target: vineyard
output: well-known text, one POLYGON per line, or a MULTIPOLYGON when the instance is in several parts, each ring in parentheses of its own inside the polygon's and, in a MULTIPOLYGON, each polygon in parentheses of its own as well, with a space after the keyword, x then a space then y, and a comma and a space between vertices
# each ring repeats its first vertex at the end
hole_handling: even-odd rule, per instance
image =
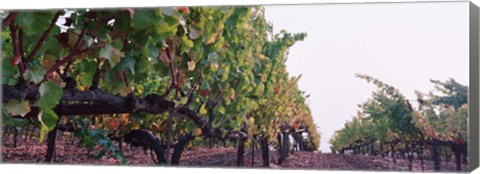
POLYGON ((257 147, 262 153, 263 166, 269 166, 269 149, 273 147, 281 151, 280 162, 288 155, 290 145, 294 145, 298 151, 311 151, 318 149, 320 137, 305 101, 308 96, 297 88, 298 77, 289 77, 285 65, 288 48, 305 37, 306 33, 292 34, 284 31, 274 36, 271 25, 265 20, 263 7, 170 7, 154 9, 127 9, 107 11, 86 10, 72 10, 21 12, 10 11, 2 13, 2 70, 3 106, 2 113, 4 144, 12 137, 15 149, 21 136, 32 138, 41 143, 47 141, 43 162, 55 162, 57 155, 57 141, 64 139, 64 133, 70 135, 71 143, 90 152, 96 151, 96 158, 108 157, 117 159, 124 164, 130 163, 122 148, 124 143, 134 147, 142 147, 150 152, 155 164, 178 165, 185 149, 202 144, 209 146, 214 142, 221 142, 226 146, 235 146, 238 154, 237 165, 243 166, 245 149, 250 147, 252 151, 257 147))
POLYGON ((420 159, 420 164, 423 172, 425 160, 434 161, 433 165, 435 171, 440 171, 442 158, 447 162, 451 162, 453 154, 457 172, 468 167, 467 143, 468 137, 467 127, 468 123, 467 87, 451 79, 444 82, 434 80, 430 81, 435 84, 435 90, 426 94, 416 91, 419 105, 416 111, 409 102, 397 89, 369 76, 356 74, 358 77, 374 84, 378 89, 373 93, 371 98, 364 103, 359 105, 359 111, 353 119, 345 124, 344 128, 336 132, 330 141, 332 145, 332 151, 342 154, 366 154, 372 156, 391 157, 394 164, 398 158, 408 159, 408 169, 412 170, 414 158, 420 159))
POLYGON ((332 153, 319 153, 320 135, 307 102, 309 95, 298 88, 299 76, 290 76, 286 67, 289 48, 307 37, 306 33, 273 32, 273 26, 265 18, 265 9, 260 6, 244 7, 170 7, 150 9, 131 9, 99 10, 87 9, 48 11, 0 11, 2 22, 1 48, 2 66, 2 162, 13 163, 121 164, 138 165, 227 166, 286 168, 345 169, 405 170, 430 170, 429 165, 435 170, 467 170, 467 87, 453 81, 432 81, 440 95, 418 93, 419 108, 415 108, 397 89, 367 75, 357 76, 376 85, 378 89, 367 102, 360 105, 358 114, 331 138, 332 153))

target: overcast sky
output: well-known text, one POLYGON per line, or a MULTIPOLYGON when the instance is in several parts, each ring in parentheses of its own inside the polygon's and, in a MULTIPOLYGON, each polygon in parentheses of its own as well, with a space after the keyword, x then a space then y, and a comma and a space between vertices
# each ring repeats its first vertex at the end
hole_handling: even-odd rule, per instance
POLYGON ((463 84, 468 85, 468 2, 451 2, 435 3, 394 3, 358 4, 285 5, 266 6, 266 19, 273 23, 275 34, 283 28, 290 32, 308 32, 305 41, 297 43, 291 48, 287 64, 287 69, 291 75, 303 74, 299 84, 300 89, 311 95, 309 102, 315 122, 322 133, 320 149, 324 152, 330 152, 328 142, 335 130, 341 129, 346 121, 351 119, 358 109, 357 105, 367 100, 375 89, 373 85, 355 77, 355 73, 368 74, 398 88, 409 99, 416 99, 414 91, 429 92, 433 87, 429 80, 434 79, 444 81, 451 77, 463 84))

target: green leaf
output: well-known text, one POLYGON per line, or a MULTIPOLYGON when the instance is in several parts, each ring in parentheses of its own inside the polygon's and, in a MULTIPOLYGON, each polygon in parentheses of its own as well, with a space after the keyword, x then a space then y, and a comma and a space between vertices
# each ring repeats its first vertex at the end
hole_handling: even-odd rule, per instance
POLYGON ((30 112, 30 107, 27 101, 24 100, 20 101, 15 99, 10 101, 4 105, 4 108, 7 112, 8 113, 14 116, 15 116, 19 115, 23 117, 24 116, 28 113, 30 112))
POLYGON ((235 125, 233 129, 234 131, 239 130, 241 129, 243 121, 243 117, 239 116, 235 116, 235 120, 233 121, 235 121, 235 125))
POLYGON ((151 63, 148 59, 150 58, 147 57, 143 57, 139 59, 135 65, 134 71, 135 70, 137 70, 138 73, 142 73, 147 72, 148 69, 150 69, 151 63))
POLYGON ((178 106, 186 104, 188 100, 188 97, 184 97, 179 100, 174 100, 175 107, 179 107, 178 106))
POLYGON ((126 56, 122 58, 120 62, 117 66, 119 70, 130 70, 131 74, 135 74, 135 61, 130 55, 126 55, 126 56))
POLYGON ((224 82, 228 79, 228 77, 230 70, 230 66, 226 65, 228 66, 224 66, 223 73, 221 76, 221 80, 219 81, 224 82))
POLYGON ((99 159, 105 155, 106 154, 106 150, 104 149, 103 149, 96 155, 95 155, 94 159, 98 160, 99 159))
POLYGON ((111 93, 117 95, 115 94, 120 94, 122 96, 126 96, 132 92, 132 88, 131 87, 127 87, 123 81, 114 81, 107 84, 103 84, 107 87, 107 90, 111 92, 111 93))
POLYGON ((24 32, 27 36, 35 35, 41 33, 48 28, 54 15, 54 12, 50 11, 46 11, 42 12, 25 12, 19 13, 19 15, 15 17, 15 22, 20 26, 23 28, 24 32))
POLYGON ((202 83, 200 87, 201 90, 206 90, 210 89, 210 85, 208 81, 202 81, 202 83))
POLYGON ((178 24, 174 25, 169 25, 169 24, 165 22, 161 22, 155 29, 155 33, 157 37, 157 39, 162 40, 166 39, 175 35, 177 31, 178 24))
POLYGON ((215 31, 214 21, 212 20, 207 20, 205 21, 204 30, 204 40, 206 44, 207 44, 215 42, 217 35, 217 33, 215 31))
POLYGON ((138 30, 154 28, 156 23, 160 20, 152 13, 152 10, 144 9, 137 9, 139 10, 135 10, 135 12, 132 21, 131 19, 131 24, 133 28, 138 30))
POLYGON ((23 128, 29 121, 29 120, 21 118, 15 118, 11 117, 6 114, 2 114, 2 123, 6 125, 12 126, 18 128, 23 128))
POLYGON ((48 131, 52 131, 55 127, 58 119, 58 117, 54 111, 50 109, 45 109, 47 110, 42 110, 41 114, 40 114, 39 118, 42 124, 46 126, 48 131))
MULTIPOLYGON (((13 57, 7 57, 3 55, 2 58, 2 71, 1 69, 2 75, 2 83, 4 84, 13 85, 17 83, 17 79, 16 76, 18 76, 19 71, 18 66, 13 66, 9 63, 13 57)), ((3 53, 4 52, 6 50, 2 50, 3 53)))
POLYGON ((185 35, 184 34, 181 38, 182 42, 181 43, 181 53, 187 53, 194 45, 193 41, 189 40, 187 36, 185 35))
MULTIPOLYGON (((130 14, 122 14, 124 15, 120 15, 116 16, 114 26, 113 25, 115 31, 115 29, 122 31, 123 32, 130 32, 131 27, 130 29, 132 18, 131 20, 130 14)), ((138 24, 136 24, 134 25, 137 27, 138 24)), ((139 11, 141 11, 140 9, 139 11)), ((134 14, 135 16, 135 13, 134 14)))
POLYGON ((256 87, 255 91, 255 95, 257 95, 258 96, 263 94, 264 92, 264 86, 265 85, 261 84, 260 85, 256 87))
POLYGON ((87 137, 84 137, 84 141, 85 145, 86 148, 91 150, 92 149, 95 147, 95 143, 93 139, 89 136, 85 136, 87 137))
POLYGON ((46 71, 42 66, 36 66, 31 69, 27 69, 25 72, 25 79, 32 82, 37 83, 38 83, 43 79, 43 75, 47 72, 46 71))
POLYGON ((37 103, 39 107, 43 110, 51 109, 55 107, 63 96, 63 89, 55 83, 50 81, 47 81, 40 86, 40 91, 41 97, 37 103))
POLYGON ((48 36, 44 44, 41 48, 39 52, 36 54, 41 55, 39 54, 44 53, 52 55, 56 57, 61 57, 61 56, 65 50, 57 40, 55 37, 51 37, 54 35, 56 35, 60 33, 60 31, 59 27, 54 27, 51 32, 49 38, 48 36))
POLYGON ((42 123, 41 127, 39 139, 39 142, 42 142, 44 138, 46 133, 48 133, 48 127, 43 124, 42 123))

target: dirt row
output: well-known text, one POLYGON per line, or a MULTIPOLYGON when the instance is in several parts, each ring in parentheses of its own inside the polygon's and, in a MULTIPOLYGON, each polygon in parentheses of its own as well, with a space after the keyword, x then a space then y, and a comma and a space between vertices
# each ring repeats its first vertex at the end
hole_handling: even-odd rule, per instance
MULTIPOLYGON (((393 163, 391 158, 374 157, 362 155, 342 155, 326 153, 304 152, 293 152, 280 166, 276 162, 279 156, 277 152, 272 151, 270 154, 270 168, 312 169, 321 170, 383 170, 408 171, 408 161, 404 159, 397 159, 397 164, 393 163)), ((217 167, 237 167, 236 162, 237 156, 236 149, 232 147, 216 147, 212 148, 202 147, 197 147, 193 148, 187 148, 183 154, 180 162, 180 166, 217 167)), ((47 146, 45 142, 41 143, 34 139, 20 140, 17 147, 14 149, 12 140, 7 138, 2 140, 2 144, 1 155, 3 163, 43 163, 47 146)), ((100 151, 101 147, 95 149, 90 152, 86 149, 77 147, 71 144, 71 140, 68 139, 58 142, 56 153, 55 163, 66 164, 97 165, 122 165, 118 159, 103 157, 100 160, 93 157, 100 151)), ((149 165, 155 165, 149 150, 145 151, 141 148, 136 148, 124 145, 123 150, 129 165, 135 165, 140 166, 149 165)), ((255 150, 253 166, 251 161, 252 153, 250 149, 245 149, 246 153, 244 160, 244 167, 251 168, 262 168, 262 159, 259 149, 255 150)), ((455 163, 442 161, 441 171, 455 171, 455 163)), ((415 159, 413 163, 413 171, 422 171, 419 159, 415 159)), ((426 160, 424 166, 426 171, 433 171, 433 162, 426 160)), ((468 165, 463 165, 463 171, 468 171, 468 165)))

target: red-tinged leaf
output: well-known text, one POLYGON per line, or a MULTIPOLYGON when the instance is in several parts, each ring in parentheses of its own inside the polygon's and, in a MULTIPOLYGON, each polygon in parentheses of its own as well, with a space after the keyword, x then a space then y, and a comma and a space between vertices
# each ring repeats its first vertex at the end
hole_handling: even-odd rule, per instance
POLYGON ((118 128, 119 124, 119 122, 117 118, 111 118, 109 121, 111 127, 115 129, 118 128))
POLYGON ((210 93, 210 89, 206 89, 204 90, 200 90, 200 95, 203 96, 208 96, 210 93))
POLYGON ((188 14, 190 11, 188 7, 177 7, 177 10, 182 13, 184 14, 188 14))
POLYGON ((15 56, 12 60, 11 58, 10 65, 14 66, 18 65, 21 61, 21 57, 22 56, 19 55, 15 56))

